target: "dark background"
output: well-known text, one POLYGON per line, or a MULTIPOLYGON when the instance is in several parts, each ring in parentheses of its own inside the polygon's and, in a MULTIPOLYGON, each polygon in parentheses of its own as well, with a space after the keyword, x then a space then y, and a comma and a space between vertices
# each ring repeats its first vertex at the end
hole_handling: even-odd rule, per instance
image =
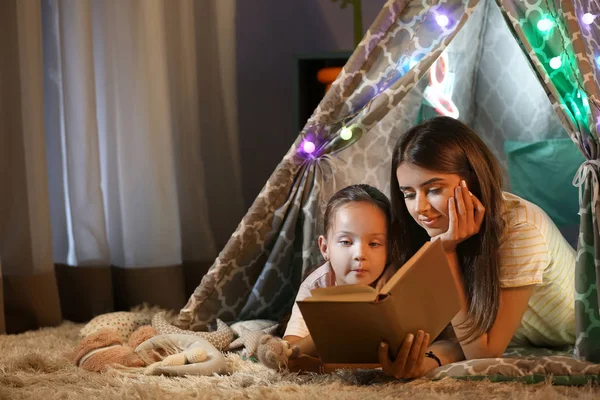
MULTIPOLYGON (((353 52, 353 27, 351 6, 343 10, 330 0, 241 0, 237 2, 236 19, 236 54, 239 138, 242 173, 242 189, 245 206, 249 207, 298 134, 296 62, 298 58, 333 52, 353 52)), ((363 0, 363 30, 367 30, 385 4, 385 0, 363 0)))

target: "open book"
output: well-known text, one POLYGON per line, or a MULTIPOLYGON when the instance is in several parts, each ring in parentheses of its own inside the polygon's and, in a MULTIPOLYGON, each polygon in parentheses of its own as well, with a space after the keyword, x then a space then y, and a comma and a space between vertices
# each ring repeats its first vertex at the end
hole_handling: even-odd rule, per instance
POLYGON ((340 364, 378 364, 378 347, 382 340, 388 340, 392 354, 396 354, 407 333, 415 333, 420 329, 430 334, 432 341, 438 336, 460 309, 458 282, 454 278, 445 255, 441 241, 426 243, 413 257, 401 267, 379 291, 367 285, 345 285, 311 290, 312 297, 297 302, 323 363, 340 364))

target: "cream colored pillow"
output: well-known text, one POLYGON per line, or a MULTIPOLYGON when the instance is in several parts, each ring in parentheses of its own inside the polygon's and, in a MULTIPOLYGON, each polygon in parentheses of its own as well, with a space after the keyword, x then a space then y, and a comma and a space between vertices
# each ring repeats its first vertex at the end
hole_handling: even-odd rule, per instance
POLYGON ((117 330, 124 341, 127 341, 129 337, 135 330, 141 326, 151 324, 152 314, 143 312, 113 312, 111 313, 102 314, 97 316, 87 323, 80 331, 80 336, 85 337, 93 333, 102 328, 112 328, 117 330))

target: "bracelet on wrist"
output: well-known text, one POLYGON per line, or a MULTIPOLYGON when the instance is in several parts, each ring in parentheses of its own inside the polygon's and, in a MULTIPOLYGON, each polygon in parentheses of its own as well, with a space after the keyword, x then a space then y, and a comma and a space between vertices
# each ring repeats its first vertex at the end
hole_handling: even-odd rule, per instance
POLYGON ((434 359, 438 364, 439 367, 443 366, 441 360, 432 352, 434 351, 430 351, 426 353, 425 354, 426 357, 434 359))

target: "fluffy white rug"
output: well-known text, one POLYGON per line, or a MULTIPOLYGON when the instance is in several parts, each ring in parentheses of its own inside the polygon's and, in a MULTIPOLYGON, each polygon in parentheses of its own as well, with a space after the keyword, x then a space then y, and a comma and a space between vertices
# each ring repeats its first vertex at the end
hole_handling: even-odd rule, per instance
POLYGON ((79 339, 78 334, 82 325, 66 322, 57 328, 47 328, 18 335, 0 335, 0 399, 192 399, 378 399, 406 398, 415 399, 441 399, 460 398, 477 400, 497 398, 504 399, 600 399, 600 390, 599 386, 573 387, 562 387, 545 384, 531 385, 512 383, 468 382, 450 379, 438 381, 418 380, 406 383, 389 380, 376 371, 340 371, 329 375, 278 373, 233 354, 227 356, 230 374, 225 376, 203 377, 194 376, 173 378, 160 376, 138 376, 130 377, 107 374, 90 373, 75 367, 63 356, 74 348, 79 339))

